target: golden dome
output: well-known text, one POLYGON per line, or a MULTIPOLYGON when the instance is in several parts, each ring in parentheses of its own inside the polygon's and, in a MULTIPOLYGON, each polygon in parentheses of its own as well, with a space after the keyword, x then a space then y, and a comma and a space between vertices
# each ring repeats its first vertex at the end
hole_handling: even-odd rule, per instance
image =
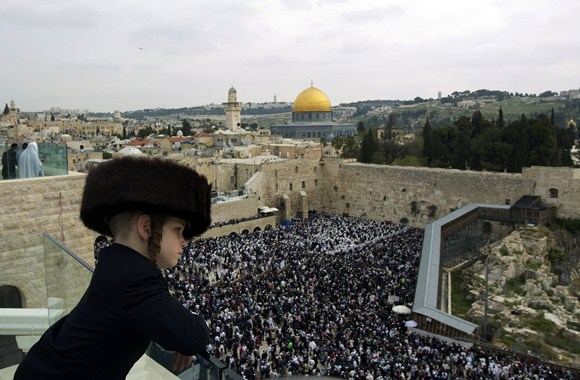
POLYGON ((317 88, 311 86, 300 93, 296 98, 293 104, 293 112, 331 112, 331 103, 329 99, 325 93, 317 88))

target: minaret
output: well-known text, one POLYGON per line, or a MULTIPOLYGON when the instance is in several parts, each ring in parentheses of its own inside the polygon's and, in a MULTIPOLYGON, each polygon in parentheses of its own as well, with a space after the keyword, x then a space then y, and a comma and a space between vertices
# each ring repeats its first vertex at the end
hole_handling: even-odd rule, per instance
POLYGON ((240 130, 241 122, 241 104, 237 100, 237 92, 235 88, 231 87, 228 92, 228 100, 225 104, 224 102, 226 118, 225 125, 227 129, 232 131, 236 131, 240 130))

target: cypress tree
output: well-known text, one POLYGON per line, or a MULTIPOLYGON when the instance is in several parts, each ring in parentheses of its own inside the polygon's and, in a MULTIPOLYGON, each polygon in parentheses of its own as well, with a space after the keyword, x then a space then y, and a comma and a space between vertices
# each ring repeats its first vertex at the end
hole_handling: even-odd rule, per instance
POLYGON ((362 139, 359 161, 365 163, 371 163, 373 155, 376 149, 376 142, 373 128, 368 128, 362 139))
POLYGON ((552 106, 550 114, 550 122, 552 126, 555 126, 555 124, 554 109, 552 106))
POLYGON ((10 111, 10 110, 7 103, 6 103, 3 113, 4 115, 8 115, 10 111))
POLYGON ((498 112, 497 128, 503 128, 504 126, 504 118, 503 111, 501 107, 501 105, 498 112))
POLYGON ((431 165, 432 157, 432 129, 428 117, 423 128, 423 156, 426 160, 426 161, 429 166, 431 165))
POLYGON ((126 139, 127 137, 127 132, 125 124, 123 127, 122 135, 122 139, 126 139))

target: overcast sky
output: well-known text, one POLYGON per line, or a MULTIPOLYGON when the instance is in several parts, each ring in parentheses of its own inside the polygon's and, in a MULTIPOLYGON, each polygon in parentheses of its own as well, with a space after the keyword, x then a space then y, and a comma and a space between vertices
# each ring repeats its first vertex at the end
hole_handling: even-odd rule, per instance
POLYGON ((279 101, 290 101, 314 79, 314 84, 328 94, 333 104, 364 99, 408 99, 416 96, 436 98, 437 90, 447 94, 455 90, 483 88, 535 93, 546 90, 580 88, 580 0, 435 1, 431 0, 388 1, 338 0, 280 0, 276 1, 116 0, 3 0, 0 9, 0 103, 12 99, 24 111, 43 110, 55 106, 103 111, 189 106, 225 101, 230 85, 237 88, 239 101, 271 101, 275 93, 279 101))

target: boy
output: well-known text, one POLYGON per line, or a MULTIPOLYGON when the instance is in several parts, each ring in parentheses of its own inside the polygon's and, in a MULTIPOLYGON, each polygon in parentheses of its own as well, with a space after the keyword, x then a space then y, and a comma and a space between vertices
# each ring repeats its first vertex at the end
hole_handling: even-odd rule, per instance
POLYGON ((145 352, 152 339, 167 350, 176 351, 173 369, 181 371, 192 362, 191 355, 204 353, 208 338, 208 328, 202 316, 191 313, 170 296, 160 270, 175 266, 187 240, 206 231, 210 223, 210 190, 206 179, 187 167, 165 159, 124 157, 105 162, 89 172, 83 194, 80 216, 87 227, 101 234, 114 237, 115 243, 100 252, 99 261, 88 288, 79 303, 72 311, 47 330, 26 356, 16 371, 15 379, 124 379, 133 365, 145 352))

